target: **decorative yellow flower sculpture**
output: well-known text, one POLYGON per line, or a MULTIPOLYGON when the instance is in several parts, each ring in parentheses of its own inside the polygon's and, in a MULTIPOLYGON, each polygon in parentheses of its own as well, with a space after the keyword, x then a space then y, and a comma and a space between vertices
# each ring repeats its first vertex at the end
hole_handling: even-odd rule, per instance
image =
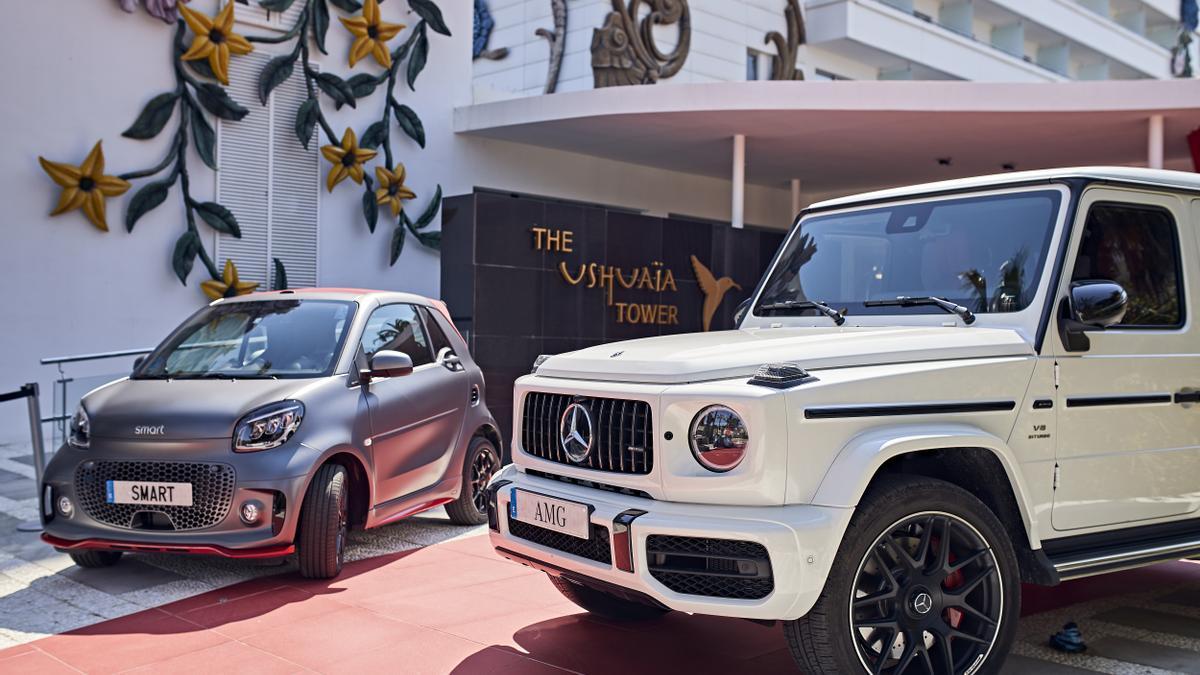
POLYGON ((394 216, 398 217, 403 209, 402 200, 412 199, 416 197, 415 193, 404 184, 406 177, 406 170, 403 164, 398 164, 394 171, 389 171, 383 167, 376 167, 376 176, 380 187, 376 191, 376 198, 379 205, 389 205, 394 216))
POLYGON ((253 45, 242 36, 233 32, 234 24, 234 4, 231 0, 213 19, 180 4, 178 8, 190 28, 195 33, 195 37, 188 51, 182 56, 182 60, 196 60, 207 59, 214 74, 222 84, 228 85, 228 67, 231 54, 244 55, 253 52, 253 45))
POLYGON ((349 177, 357 183, 361 184, 364 177, 363 163, 369 161, 377 155, 376 151, 359 148, 355 133, 351 128, 347 128, 340 145, 327 145, 322 147, 322 155, 334 165, 330 170, 327 179, 327 188, 331 192, 337 184, 349 177))
POLYGON ((208 280, 201 283, 202 290, 206 296, 213 300, 228 297, 232 297, 249 294, 256 290, 259 284, 254 282, 244 282, 239 280, 237 269, 233 261, 227 259, 223 272, 223 280, 208 280))
POLYGON ((403 24, 394 24, 383 22, 377 0, 365 0, 361 17, 348 18, 340 18, 341 22, 355 37, 349 56, 349 63, 351 67, 371 53, 379 64, 385 68, 390 68, 393 62, 386 43, 397 35, 407 26, 403 24))
POLYGON ((118 196, 130 189, 130 183, 118 177, 104 175, 105 162, 101 144, 99 140, 82 164, 78 167, 62 163, 53 162, 39 156, 42 168, 63 190, 58 204, 50 215, 55 216, 72 210, 81 208, 92 224, 102 231, 108 231, 106 219, 106 198, 118 196))

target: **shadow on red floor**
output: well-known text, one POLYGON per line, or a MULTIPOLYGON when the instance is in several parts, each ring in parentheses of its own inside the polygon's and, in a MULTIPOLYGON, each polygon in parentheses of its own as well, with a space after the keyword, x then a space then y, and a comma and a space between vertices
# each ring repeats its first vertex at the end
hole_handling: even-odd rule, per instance
MULTIPOLYGON (((742 620, 672 614, 652 623, 617 624, 590 617, 563 599, 539 573, 494 556, 485 536, 350 564, 339 579, 316 583, 291 574, 259 579, 0 652, 0 672, 182 672, 209 673, 229 671, 263 673, 323 672, 476 673, 640 673, 795 672, 781 631, 742 620)), ((1022 597, 1027 613, 1043 611, 1102 596, 1173 584, 1200 576, 1200 565, 1178 563, 1064 584, 1054 589, 1027 587, 1022 597)))

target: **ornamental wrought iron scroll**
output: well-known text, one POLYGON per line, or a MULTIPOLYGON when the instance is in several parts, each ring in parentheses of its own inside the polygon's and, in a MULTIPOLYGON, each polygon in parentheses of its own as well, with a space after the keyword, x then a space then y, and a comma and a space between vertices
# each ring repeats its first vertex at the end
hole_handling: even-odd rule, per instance
POLYGON ((690 51, 691 31, 691 18, 687 0, 612 0, 613 11, 607 16, 603 27, 594 31, 591 51, 595 88, 629 85, 653 84, 662 79, 670 78, 680 71, 690 51), (653 35, 654 26, 677 25, 679 33, 677 43, 672 51, 664 53, 658 48, 653 35), (648 8, 649 12, 642 17, 642 8, 648 8))
POLYGON ((771 76, 771 80, 804 80, 803 72, 796 67, 799 46, 806 43, 806 27, 798 0, 788 0, 788 6, 785 10, 788 34, 786 38, 777 31, 769 32, 764 39, 765 44, 775 44, 778 53, 772 57, 773 64, 771 76))

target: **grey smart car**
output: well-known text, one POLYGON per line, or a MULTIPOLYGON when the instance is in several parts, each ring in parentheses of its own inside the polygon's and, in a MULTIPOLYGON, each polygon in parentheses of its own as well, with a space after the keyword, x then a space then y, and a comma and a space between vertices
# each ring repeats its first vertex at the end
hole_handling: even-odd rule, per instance
POLYGON ((47 466, 42 493, 43 539, 85 567, 112 566, 125 551, 202 553, 235 558, 267 558, 297 554, 302 575, 317 578, 335 577, 342 567, 347 528, 373 528, 443 504, 454 522, 465 525, 486 523, 486 483, 502 462, 501 436, 483 400, 484 380, 442 303, 409 294, 341 289, 316 289, 262 293, 218 300, 190 317, 126 377, 87 393, 71 421, 69 438, 47 466))

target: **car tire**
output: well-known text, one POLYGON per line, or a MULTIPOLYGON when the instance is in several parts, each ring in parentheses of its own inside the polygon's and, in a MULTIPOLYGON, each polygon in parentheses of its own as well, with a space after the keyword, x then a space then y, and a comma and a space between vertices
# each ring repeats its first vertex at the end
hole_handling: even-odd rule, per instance
POLYGON ((335 464, 326 464, 318 470, 307 490, 301 510, 296 545, 300 572, 303 577, 315 579, 329 579, 337 576, 342 569, 348 529, 348 477, 345 467, 335 464))
POLYGON ((847 529, 820 597, 808 615, 783 625, 792 655, 803 672, 893 674, 904 672, 962 673, 985 674, 998 672, 1014 640, 1020 608, 1020 584, 1018 564, 1006 530, 991 510, 972 494, 948 482, 916 476, 889 476, 875 484, 863 498, 847 529))
POLYGON ((83 568, 106 568, 116 565, 121 558, 123 553, 120 551, 102 551, 95 550, 91 551, 73 551, 68 554, 76 566, 83 568))
POLYGON ((487 486, 491 476, 502 467, 498 449, 485 437, 477 436, 472 439, 465 458, 460 493, 456 499, 445 507, 451 521, 458 525, 480 525, 487 522, 487 486))
POLYGON ((611 620, 622 621, 644 621, 658 618, 671 611, 664 608, 627 600, 605 592, 575 583, 559 576, 547 575, 557 590, 570 601, 592 614, 611 620))

